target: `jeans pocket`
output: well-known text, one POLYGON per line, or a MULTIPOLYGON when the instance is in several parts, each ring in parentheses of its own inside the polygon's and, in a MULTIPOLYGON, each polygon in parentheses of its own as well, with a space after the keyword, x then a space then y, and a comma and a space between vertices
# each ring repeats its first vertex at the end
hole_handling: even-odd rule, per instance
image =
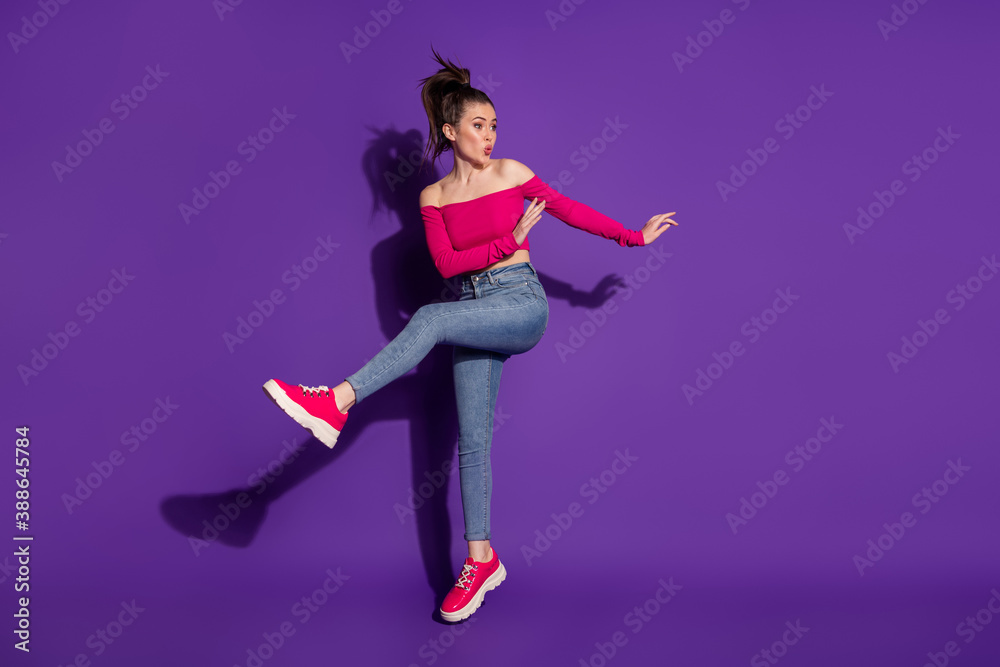
POLYGON ((524 286, 528 284, 528 278, 533 274, 522 272, 521 272, 499 274, 496 278, 496 284, 500 287, 507 287, 524 286))

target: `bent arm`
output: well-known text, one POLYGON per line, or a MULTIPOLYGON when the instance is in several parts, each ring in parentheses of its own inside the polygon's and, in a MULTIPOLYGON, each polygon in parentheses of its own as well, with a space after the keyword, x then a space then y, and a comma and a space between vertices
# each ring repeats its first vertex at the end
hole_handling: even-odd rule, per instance
POLYGON ((436 267, 443 277, 447 279, 464 272, 473 271, 503 259, 522 247, 515 240, 512 231, 491 242, 460 251, 455 249, 447 232, 440 210, 433 206, 425 206, 421 208, 429 251, 436 267))

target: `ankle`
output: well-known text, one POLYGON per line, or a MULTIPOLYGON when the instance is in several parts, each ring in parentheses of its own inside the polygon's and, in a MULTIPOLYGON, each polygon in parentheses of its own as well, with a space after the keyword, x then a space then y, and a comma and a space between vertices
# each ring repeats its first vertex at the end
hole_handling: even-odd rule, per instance
POLYGON ((337 405, 337 409, 343 414, 347 414, 347 411, 354 407, 357 397, 354 392, 354 388, 345 380, 333 388, 333 398, 337 405))
POLYGON ((345 390, 341 385, 333 389, 333 394, 337 408, 342 414, 346 414, 350 408, 354 405, 355 401, 353 395, 353 391, 345 390))

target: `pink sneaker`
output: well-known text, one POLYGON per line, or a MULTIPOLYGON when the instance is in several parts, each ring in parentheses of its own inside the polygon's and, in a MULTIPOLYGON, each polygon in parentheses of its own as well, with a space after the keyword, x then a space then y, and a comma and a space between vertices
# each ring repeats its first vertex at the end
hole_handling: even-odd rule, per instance
POLYGON ((457 622, 470 616, 479 608, 486 593, 495 588, 506 578, 506 572, 495 551, 491 549, 492 559, 485 562, 477 562, 470 556, 466 558, 461 575, 455 585, 446 596, 440 610, 442 618, 450 622, 457 622))
POLYGON ((302 426, 309 430, 315 437, 330 448, 334 447, 349 414, 340 412, 336 404, 332 389, 326 386, 309 387, 301 385, 290 385, 276 379, 271 379, 263 385, 264 391, 277 405, 302 426))

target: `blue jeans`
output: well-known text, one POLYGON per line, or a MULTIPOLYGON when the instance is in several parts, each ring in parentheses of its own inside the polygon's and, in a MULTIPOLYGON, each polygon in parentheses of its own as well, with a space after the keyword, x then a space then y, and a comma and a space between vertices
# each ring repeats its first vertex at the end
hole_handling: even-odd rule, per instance
POLYGON ((546 295, 530 262, 522 262, 463 277, 459 301, 428 304, 418 309, 401 332, 360 370, 346 379, 354 389, 357 403, 415 367, 436 344, 454 345, 453 367, 459 422, 459 472, 467 541, 490 539, 489 509, 492 490, 490 458, 494 415, 503 363, 512 355, 529 351, 539 342, 547 327, 549 310, 546 295))

